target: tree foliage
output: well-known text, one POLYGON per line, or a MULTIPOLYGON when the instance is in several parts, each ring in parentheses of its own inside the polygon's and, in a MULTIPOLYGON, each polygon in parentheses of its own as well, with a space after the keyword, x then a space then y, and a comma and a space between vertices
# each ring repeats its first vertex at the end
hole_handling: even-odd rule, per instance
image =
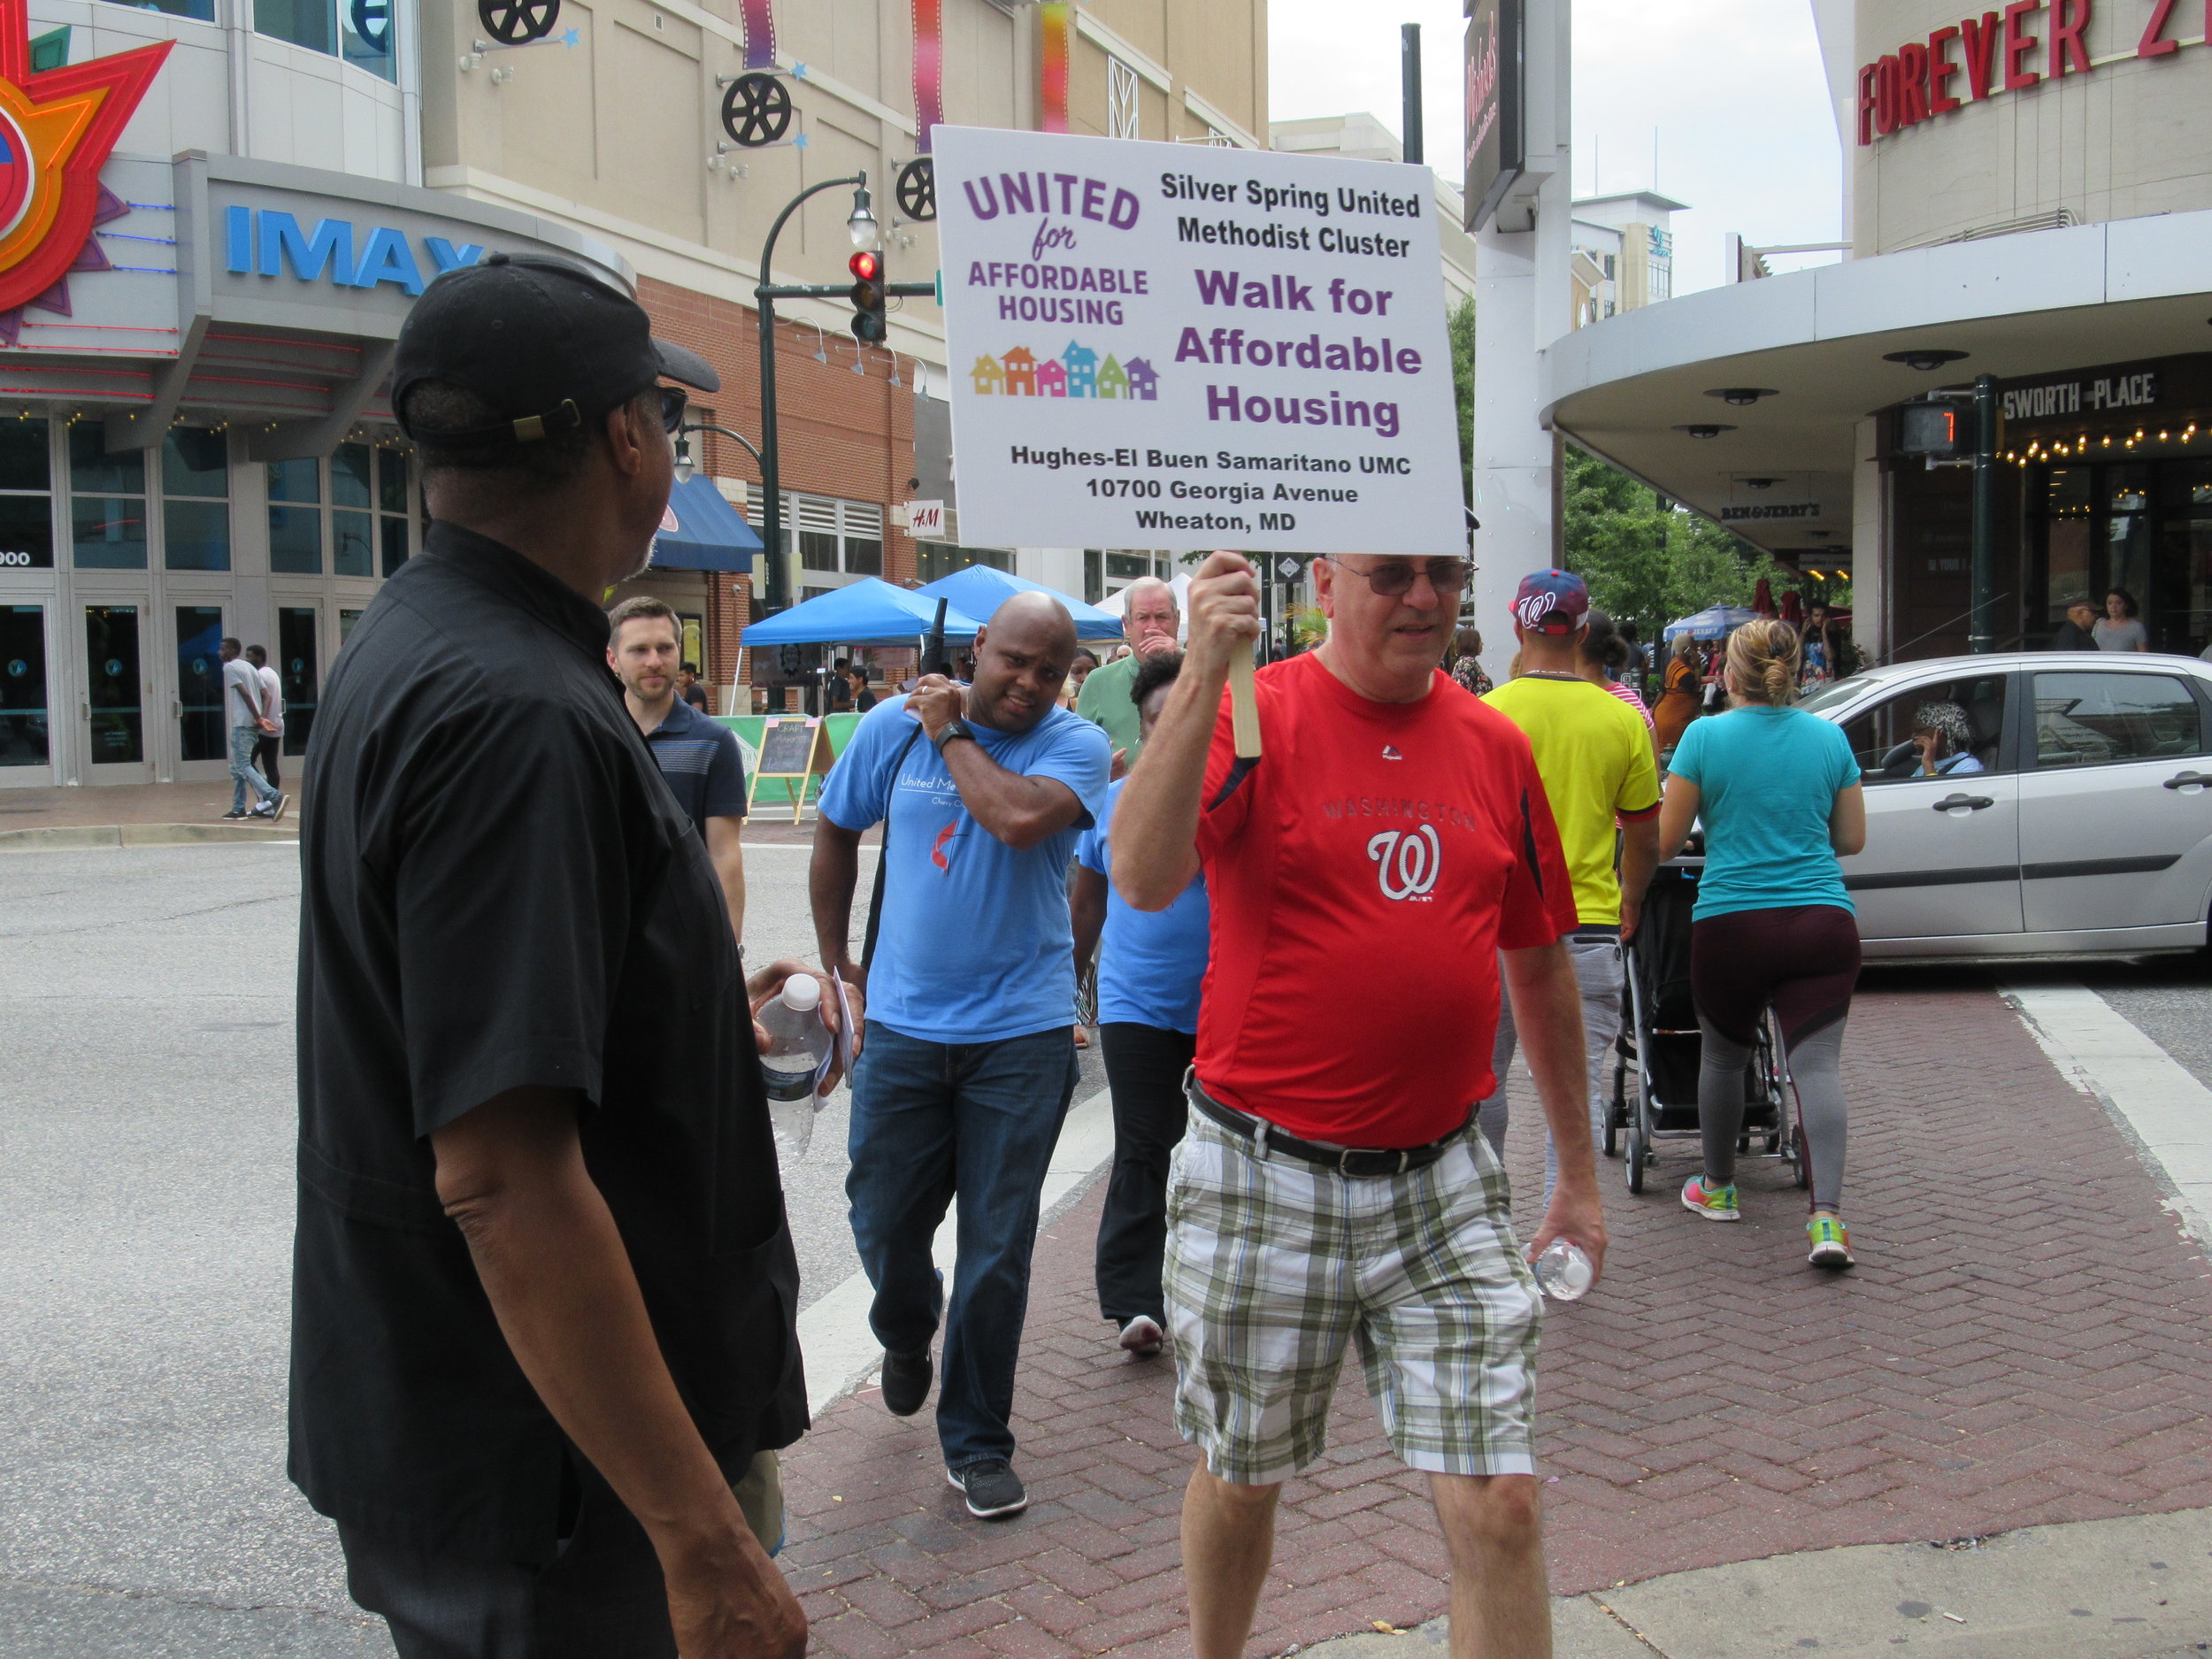
POLYGON ((1472 430, 1476 347, 1476 312, 1471 296, 1448 315, 1448 330, 1451 351, 1460 452, 1463 468, 1463 501, 1472 502, 1472 430))
POLYGON ((1563 485, 1566 566, 1586 580, 1595 605, 1617 618, 1636 618, 1647 641, 1656 642, 1665 623, 1716 604, 1750 605, 1759 578, 1769 578, 1776 602, 1800 582, 1763 550, 1671 502, 1592 455, 1567 446, 1563 485))

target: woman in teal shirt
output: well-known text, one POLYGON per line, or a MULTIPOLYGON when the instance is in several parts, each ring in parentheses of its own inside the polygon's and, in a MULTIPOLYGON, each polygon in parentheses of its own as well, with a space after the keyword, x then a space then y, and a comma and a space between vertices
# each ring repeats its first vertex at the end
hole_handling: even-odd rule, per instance
POLYGON ((1675 856, 1701 818, 1706 832, 1706 861, 1693 912, 1691 979, 1702 1036, 1699 1096, 1704 1171, 1682 1188, 1683 1204, 1710 1221, 1740 1220, 1734 1164, 1745 1103, 1743 1080, 1764 1010, 1775 1010, 1811 1165, 1810 1263, 1829 1268, 1852 1265, 1847 1232, 1839 1214, 1848 1116, 1839 1074, 1841 1038, 1861 961, 1855 917, 1838 859, 1864 847, 1865 815, 1858 764, 1839 727, 1792 707, 1800 681, 1801 643, 1787 624, 1763 619, 1741 626, 1728 639, 1724 675, 1730 711, 1691 725, 1671 759, 1660 822, 1662 858, 1675 856))

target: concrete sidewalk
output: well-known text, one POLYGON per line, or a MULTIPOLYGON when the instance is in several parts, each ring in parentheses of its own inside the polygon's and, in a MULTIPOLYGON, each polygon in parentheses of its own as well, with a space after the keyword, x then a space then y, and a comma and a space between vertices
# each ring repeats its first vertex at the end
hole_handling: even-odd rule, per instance
MULTIPOLYGON (((1686 1572, 1628 1586, 1559 1599, 1554 1606, 1556 1659, 1764 1659, 1794 1651, 1861 1659, 1903 1652, 1944 1659, 2158 1659, 2212 1648, 2212 1509, 2054 1525, 1982 1539, 1843 1548, 1686 1572)), ((1364 1634, 1321 1642, 1302 1650, 1311 1659, 1407 1659, 1447 1650, 1448 1621, 1438 1620, 1409 1632, 1364 1634)))
MULTIPOLYGON (((2212 1269, 2181 1233, 2126 1134, 2062 1075, 1993 988, 1863 994, 1845 1048, 1854 1159, 1846 1206, 1862 1265, 1835 1277, 1803 1265, 1803 1199, 1766 1160, 1745 1170, 1746 1223, 1715 1228, 1684 1214, 1674 1198, 1694 1143, 1667 1141, 1646 1195, 1628 1196, 1611 1162, 1603 1175, 1614 1246, 1606 1279, 1585 1302, 1553 1310, 1545 1336, 1538 1430, 1552 1585, 1567 1595, 1562 1652, 1686 1655, 1924 1645, 1968 1633, 2039 1606, 2000 1589, 1976 1601, 1942 1578, 1896 1589, 1878 1626, 1876 1601, 1805 1599, 1852 1560, 1839 1547, 1901 1548, 1887 1572, 1967 1571, 1928 1543, 2212 1507, 2212 1269)), ((946 1486, 929 1417, 891 1419, 871 1388, 830 1405, 786 1463, 792 1529, 784 1561, 813 1618, 817 1650, 833 1654, 1188 1655, 1176 1517, 1193 1456, 1169 1425, 1169 1367, 1120 1356, 1090 1294, 1095 1192, 1041 1238, 1016 1417, 1031 1510, 996 1527, 970 1522, 946 1486)), ((1389 1457, 1354 1366, 1340 1388, 1329 1453, 1284 1494, 1274 1573, 1249 1652, 1267 1655, 1385 1624, 1417 1627, 1445 1609, 1446 1563, 1424 1484, 1389 1457)), ((2073 1587, 2048 1571, 2039 1580, 2069 1602, 2032 1641, 1999 1634, 2016 1655, 2066 1654, 2095 1624, 2099 1654, 2157 1654, 2212 1635, 2177 1598, 2154 1624, 2122 1575, 2100 1566, 2073 1587)), ((1507 1160, 1523 1192, 1540 1191, 1541 1137, 1533 1107, 1519 1108, 1507 1160)), ((2204 1578, 2207 1546, 2161 1542, 2147 1556, 2204 1578)))

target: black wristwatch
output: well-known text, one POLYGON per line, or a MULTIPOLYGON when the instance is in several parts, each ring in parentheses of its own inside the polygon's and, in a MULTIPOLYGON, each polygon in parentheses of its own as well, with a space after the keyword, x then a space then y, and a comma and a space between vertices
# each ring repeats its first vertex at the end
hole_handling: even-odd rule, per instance
POLYGON ((978 741, 974 733, 962 718, 956 718, 948 721, 933 740, 933 745, 941 757, 949 742, 958 740, 978 741))

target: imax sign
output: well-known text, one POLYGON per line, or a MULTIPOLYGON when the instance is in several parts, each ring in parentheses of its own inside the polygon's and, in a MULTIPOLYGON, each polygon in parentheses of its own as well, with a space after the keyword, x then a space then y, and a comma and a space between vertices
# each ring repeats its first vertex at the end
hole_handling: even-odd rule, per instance
POLYGON ((434 234, 410 235, 405 230, 383 225, 363 230, 349 219, 317 218, 310 227, 294 212, 232 204, 223 210, 227 270, 234 275, 287 276, 303 282, 329 282, 346 288, 372 289, 388 284, 411 297, 420 295, 428 280, 445 272, 477 263, 487 251, 484 245, 434 234))

